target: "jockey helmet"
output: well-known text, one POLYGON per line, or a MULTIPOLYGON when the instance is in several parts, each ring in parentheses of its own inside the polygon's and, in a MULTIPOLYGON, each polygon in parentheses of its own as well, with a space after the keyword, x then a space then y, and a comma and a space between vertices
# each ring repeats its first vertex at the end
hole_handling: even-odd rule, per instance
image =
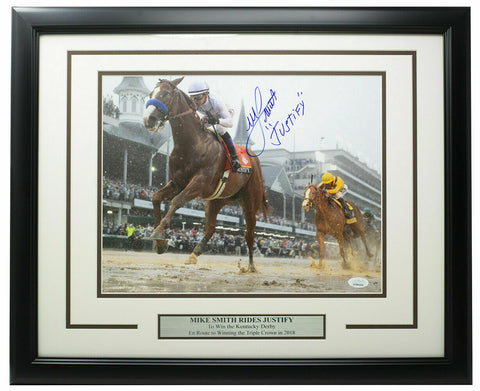
POLYGON ((364 208, 364 213, 371 213, 371 210, 367 207, 364 208))
POLYGON ((189 95, 192 96, 203 94, 209 91, 209 88, 206 82, 202 81, 196 81, 192 83, 191 83, 188 89, 189 95))
POLYGON ((322 183, 324 184, 328 184, 334 181, 334 176, 330 173, 326 172, 322 177, 322 183))

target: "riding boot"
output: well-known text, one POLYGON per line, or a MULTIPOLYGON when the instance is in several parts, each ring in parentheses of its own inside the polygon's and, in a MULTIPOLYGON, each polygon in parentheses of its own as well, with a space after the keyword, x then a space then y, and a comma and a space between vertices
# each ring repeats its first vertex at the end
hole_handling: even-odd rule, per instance
POLYGON ((222 138, 225 142, 228 148, 229 154, 230 152, 231 162, 232 168, 234 172, 241 168, 241 164, 238 158, 236 150, 232 139, 228 132, 226 132, 221 136, 222 138))
POLYGON ((354 217, 354 213, 353 208, 351 209, 343 198, 339 197, 338 200, 341 203, 344 210, 345 217, 348 219, 350 219, 354 217))

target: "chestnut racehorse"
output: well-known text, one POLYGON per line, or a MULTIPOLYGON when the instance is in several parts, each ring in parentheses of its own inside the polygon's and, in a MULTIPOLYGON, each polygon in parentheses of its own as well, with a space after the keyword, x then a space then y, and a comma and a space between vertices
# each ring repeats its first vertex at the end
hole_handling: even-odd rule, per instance
MULTIPOLYGON (((226 155, 220 143, 212 132, 205 130, 196 112, 195 103, 184 92, 177 88, 183 77, 172 81, 160 79, 151 93, 143 119, 145 127, 151 131, 157 131, 166 121, 170 121, 174 144, 169 160, 170 181, 160 190, 153 194, 154 220, 155 228, 150 238, 156 241, 157 253, 162 254, 168 249, 167 230, 176 210, 194 198, 208 199, 215 193, 225 169, 226 155), (171 205, 165 216, 161 218, 161 202, 171 200, 171 205)), ((255 272, 253 257, 254 231, 256 224, 256 214, 261 206, 265 215, 269 210, 268 202, 264 193, 263 178, 258 158, 250 156, 252 170, 250 174, 231 172, 223 192, 219 198, 208 200, 205 211, 206 221, 204 236, 195 248, 186 263, 197 263, 197 256, 203 253, 207 243, 215 231, 217 215, 223 206, 237 200, 243 209, 246 226, 245 238, 249 251, 249 264, 248 271, 255 272)))
MULTIPOLYGON (((304 193, 304 200, 302 204, 303 209, 307 212, 315 205, 315 216, 316 234, 319 245, 319 263, 318 267, 323 268, 324 246, 324 240, 326 234, 333 236, 337 239, 343 262, 343 268, 349 268, 346 259, 344 248, 344 244, 349 242, 351 238, 360 236, 365 246, 368 257, 372 256, 367 245, 364 230, 364 226, 363 217, 359 209, 353 203, 349 201, 354 210, 354 215, 357 221, 349 225, 351 229, 351 234, 346 232, 347 225, 345 216, 342 207, 336 204, 328 193, 321 189, 319 189, 317 185, 309 184, 304 193)), ((312 266, 317 266, 313 260, 312 261, 312 266)))

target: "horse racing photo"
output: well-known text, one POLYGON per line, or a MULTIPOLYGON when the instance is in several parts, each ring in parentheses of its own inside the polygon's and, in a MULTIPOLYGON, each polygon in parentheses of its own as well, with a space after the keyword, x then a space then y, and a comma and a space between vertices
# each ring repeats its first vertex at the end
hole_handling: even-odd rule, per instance
POLYGON ((379 73, 348 73, 256 74, 226 73, 152 74, 111 72, 102 75, 99 85, 101 122, 99 140, 101 146, 100 177, 102 238, 99 259, 101 295, 163 296, 174 295, 286 296, 377 295, 384 293, 386 260, 384 255, 385 227, 382 219, 385 196, 384 81, 379 73))

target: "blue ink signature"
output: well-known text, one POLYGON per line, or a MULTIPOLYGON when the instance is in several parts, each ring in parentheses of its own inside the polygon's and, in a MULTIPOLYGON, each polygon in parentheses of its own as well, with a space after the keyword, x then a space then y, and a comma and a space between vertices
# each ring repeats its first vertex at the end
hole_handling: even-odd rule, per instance
MULTIPOLYGON (((291 111, 286 118, 282 122, 276 121, 274 125, 268 122, 268 126, 265 126, 267 130, 271 129, 270 140, 272 145, 277 146, 281 146, 281 141, 280 137, 284 137, 286 134, 292 130, 298 118, 304 115, 305 111, 305 104, 303 98, 291 111)), ((303 91, 296 94, 300 99, 303 94, 303 91)))
POLYGON ((255 103, 251 108, 247 117, 248 125, 247 132, 250 132, 247 139, 246 145, 248 155, 254 157, 260 156, 264 152, 266 143, 265 130, 270 132, 271 145, 278 146, 282 145, 281 138, 292 130, 299 118, 304 116, 305 112, 305 103, 302 97, 303 92, 297 92, 297 96, 300 100, 287 116, 280 121, 269 121, 278 98, 275 90, 270 89, 270 96, 264 108, 260 89, 257 86, 254 93, 255 103), (251 137, 255 129, 260 129, 261 135, 263 142, 263 146, 258 154, 250 154, 248 147, 251 137))
POLYGON ((263 101, 261 92, 259 87, 256 87, 254 94, 255 104, 251 108, 249 113, 247 117, 248 125, 248 129, 245 131, 250 132, 248 136, 246 144, 247 150, 248 155, 254 157, 258 156, 262 154, 265 148, 265 143, 266 143, 264 130, 261 122, 259 121, 263 114, 263 122, 266 123, 271 114, 277 100, 276 90, 270 89, 270 97, 264 108, 263 105, 263 101), (261 132, 263 141, 263 146, 260 153, 256 154, 251 154, 248 150, 248 146, 252 135, 257 125, 261 132))

